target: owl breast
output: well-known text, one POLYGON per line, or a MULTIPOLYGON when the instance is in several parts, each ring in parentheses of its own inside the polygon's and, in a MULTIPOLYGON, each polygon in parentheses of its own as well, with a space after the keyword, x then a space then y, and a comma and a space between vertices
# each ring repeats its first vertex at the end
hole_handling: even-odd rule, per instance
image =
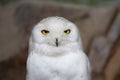
POLYGON ((70 53, 69 54, 69 55, 62 56, 58 57, 40 56, 39 54, 30 54, 27 61, 27 69, 30 69, 28 70, 29 72, 27 73, 31 73, 28 75, 33 77, 30 78, 37 78, 35 79, 27 79, 30 80, 80 80, 78 79, 84 80, 88 80, 83 78, 86 78, 84 77, 87 73, 86 64, 86 57, 83 55, 79 55, 75 53, 76 54, 70 53))

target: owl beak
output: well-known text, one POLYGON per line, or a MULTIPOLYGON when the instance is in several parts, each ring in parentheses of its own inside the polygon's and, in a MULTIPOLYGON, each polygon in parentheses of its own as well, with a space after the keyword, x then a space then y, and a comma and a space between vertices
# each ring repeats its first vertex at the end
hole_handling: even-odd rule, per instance
POLYGON ((56 43, 55 41, 57 48, 58 46, 58 38, 56 38, 56 43))

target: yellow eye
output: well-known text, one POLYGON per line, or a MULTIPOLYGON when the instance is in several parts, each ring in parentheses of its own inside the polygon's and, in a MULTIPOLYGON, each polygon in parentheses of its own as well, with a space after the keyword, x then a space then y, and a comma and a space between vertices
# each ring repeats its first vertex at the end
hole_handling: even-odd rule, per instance
POLYGON ((69 34, 70 34, 71 30, 69 29, 68 29, 64 31, 64 33, 69 34))
POLYGON ((47 30, 43 30, 40 32, 44 35, 46 35, 50 32, 47 30))

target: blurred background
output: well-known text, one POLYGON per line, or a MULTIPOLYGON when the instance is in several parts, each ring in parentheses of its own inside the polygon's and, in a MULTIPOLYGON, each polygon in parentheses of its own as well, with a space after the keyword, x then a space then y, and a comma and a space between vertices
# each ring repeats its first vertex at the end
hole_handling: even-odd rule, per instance
POLYGON ((92 80, 120 80, 120 27, 120 0, 0 0, 0 80, 25 80, 26 72, 26 61, 28 53, 28 42, 32 28, 37 23, 42 19, 49 16, 61 16, 66 18, 73 22, 78 26, 82 40, 84 48, 84 50, 89 58, 92 68, 92 80))

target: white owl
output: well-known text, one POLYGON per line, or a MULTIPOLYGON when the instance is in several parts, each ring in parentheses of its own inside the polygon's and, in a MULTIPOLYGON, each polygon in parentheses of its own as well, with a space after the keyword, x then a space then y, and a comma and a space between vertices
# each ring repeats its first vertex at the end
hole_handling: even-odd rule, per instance
POLYGON ((29 53, 27 61, 27 75, 26 80, 90 80, 90 68, 89 61, 82 49, 81 39, 79 36, 79 32, 76 26, 76 25, 69 21, 64 18, 60 17, 49 17, 45 19, 44 19, 37 24, 34 28, 31 35, 29 45, 29 53))

